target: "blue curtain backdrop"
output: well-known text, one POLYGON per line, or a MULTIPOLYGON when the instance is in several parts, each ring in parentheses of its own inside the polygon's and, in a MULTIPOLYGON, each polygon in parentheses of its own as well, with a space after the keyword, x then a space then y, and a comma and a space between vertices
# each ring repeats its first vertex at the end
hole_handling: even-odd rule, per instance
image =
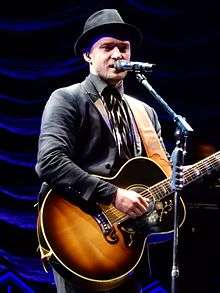
MULTIPOLYGON (((37 210, 33 207, 36 202, 40 184, 34 169, 36 161, 38 137, 42 112, 49 95, 57 88, 81 81, 86 75, 88 70, 82 59, 74 56, 73 49, 74 41, 81 32, 86 18, 96 10, 104 8, 117 8, 126 22, 136 24, 143 32, 144 40, 142 47, 132 55, 132 59, 154 63, 157 65, 149 76, 149 80, 152 85, 176 112, 184 116, 194 129, 193 137, 205 140, 219 147, 220 114, 219 101, 220 64, 219 60, 220 44, 220 29, 219 10, 215 1, 145 1, 141 0, 101 1, 60 1, 49 4, 41 1, 7 1, 0 11, 0 128, 0 275, 0 282, 16 283, 18 288, 28 291, 24 284, 32 288, 33 292, 46 292, 53 289, 53 279, 51 274, 46 274, 43 270, 37 250, 36 227, 37 210), (16 277, 12 278, 9 272, 16 277)), ((164 139, 169 151, 174 147, 174 123, 130 73, 126 83, 127 92, 155 107, 161 121, 164 139)), ((190 154, 190 142, 194 140, 190 138, 188 151, 190 154)))

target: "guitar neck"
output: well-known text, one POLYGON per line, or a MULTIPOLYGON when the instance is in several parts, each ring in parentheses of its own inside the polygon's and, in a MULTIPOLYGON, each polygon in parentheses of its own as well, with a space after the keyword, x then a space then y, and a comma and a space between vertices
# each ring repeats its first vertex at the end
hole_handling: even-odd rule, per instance
POLYGON ((192 182, 197 180, 205 175, 209 175, 212 171, 212 170, 217 169, 220 165, 220 151, 218 151, 218 152, 196 163, 191 167, 184 172, 184 185, 187 185, 192 182))
MULTIPOLYGON (((184 181, 183 184, 185 186, 197 180, 205 175, 210 175, 211 171, 220 167, 220 150, 212 155, 194 164, 183 172, 184 181)), ((170 177, 156 184, 149 188, 150 193, 154 196, 156 200, 160 200, 167 196, 173 192, 170 181, 170 177)))

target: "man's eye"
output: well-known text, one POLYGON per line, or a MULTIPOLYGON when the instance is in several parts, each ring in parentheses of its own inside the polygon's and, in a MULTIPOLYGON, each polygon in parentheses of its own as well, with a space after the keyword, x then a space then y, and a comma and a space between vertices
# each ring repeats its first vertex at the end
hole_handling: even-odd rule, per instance
POLYGON ((109 51, 112 50, 113 47, 111 46, 105 46, 103 47, 105 51, 109 51))
MULTIPOLYGON (((108 52, 114 49, 115 46, 110 45, 106 45, 102 47, 106 52, 108 52)), ((122 53, 126 53, 127 51, 127 46, 124 46, 120 47, 122 46, 118 47, 117 46, 118 50, 122 53)))
POLYGON ((120 47, 120 52, 125 53, 127 51, 127 47, 122 47, 121 49, 120 47))

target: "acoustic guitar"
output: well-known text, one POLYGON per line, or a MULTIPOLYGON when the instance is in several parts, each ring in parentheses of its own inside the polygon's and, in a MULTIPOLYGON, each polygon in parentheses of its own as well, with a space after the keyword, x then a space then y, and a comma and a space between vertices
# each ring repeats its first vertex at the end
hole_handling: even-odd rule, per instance
MULTIPOLYGON (((89 207, 85 203, 72 200, 54 191, 50 190, 43 200, 38 217, 37 229, 42 261, 47 260, 63 277, 67 277, 82 287, 98 291, 111 289, 119 285, 131 276, 142 257, 146 243, 164 241, 172 237, 173 229, 174 193, 171 186, 170 178, 167 178, 161 168, 152 160, 142 157, 136 157, 125 163, 114 177, 109 178, 99 177, 122 188, 136 191, 149 200, 149 209, 147 213, 135 220, 120 212, 112 205, 97 204, 89 207)), ((184 171, 184 186, 209 173, 220 166, 220 151, 191 166, 184 171)), ((179 205, 179 226, 183 225, 186 215, 186 209, 183 201, 180 196, 179 205)))

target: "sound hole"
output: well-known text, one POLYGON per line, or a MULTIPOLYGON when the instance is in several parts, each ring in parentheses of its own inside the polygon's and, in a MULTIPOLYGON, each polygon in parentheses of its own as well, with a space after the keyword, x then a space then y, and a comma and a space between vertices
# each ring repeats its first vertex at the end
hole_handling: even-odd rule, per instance
POLYGON ((134 184, 136 185, 129 186, 129 188, 127 189, 134 191, 138 193, 145 198, 149 199, 148 200, 149 206, 147 213, 148 214, 152 213, 153 209, 154 211, 155 202, 154 198, 151 194, 147 186, 138 184, 134 184))
POLYGON ((149 190, 147 186, 138 184, 136 184, 129 186, 127 189, 134 191, 140 194, 145 197, 146 197, 150 196, 150 194, 149 190))

